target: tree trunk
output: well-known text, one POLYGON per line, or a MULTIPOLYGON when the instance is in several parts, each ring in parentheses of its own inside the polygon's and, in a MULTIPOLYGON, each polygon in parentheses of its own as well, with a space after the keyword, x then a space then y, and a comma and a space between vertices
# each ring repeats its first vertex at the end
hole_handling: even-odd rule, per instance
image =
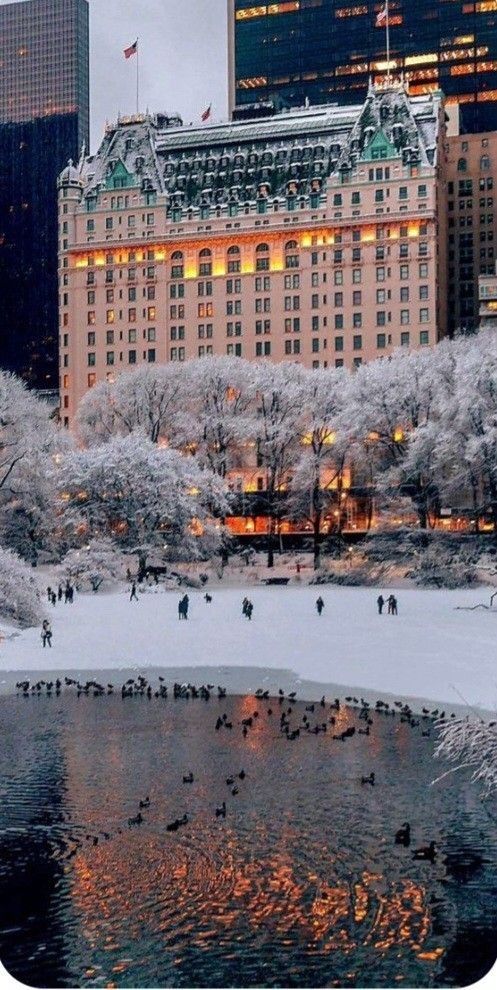
POLYGON ((321 558, 321 511, 316 510, 314 514, 313 525, 313 567, 315 571, 320 568, 321 558))
POLYGON ((144 551, 138 551, 138 582, 141 583, 145 576, 146 571, 147 553, 144 551))

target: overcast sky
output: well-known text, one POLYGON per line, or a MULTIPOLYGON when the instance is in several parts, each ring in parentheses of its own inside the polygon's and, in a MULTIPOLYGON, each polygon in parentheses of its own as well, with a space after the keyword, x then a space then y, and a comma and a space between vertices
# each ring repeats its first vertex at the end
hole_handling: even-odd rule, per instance
POLYGON ((106 120, 114 120, 118 114, 134 112, 136 105, 136 59, 124 60, 123 49, 139 38, 140 54, 140 109, 178 111, 185 122, 198 121, 203 110, 212 102, 214 120, 227 118, 227 49, 226 0, 89 0, 90 14, 90 84, 92 152, 98 147, 106 120))

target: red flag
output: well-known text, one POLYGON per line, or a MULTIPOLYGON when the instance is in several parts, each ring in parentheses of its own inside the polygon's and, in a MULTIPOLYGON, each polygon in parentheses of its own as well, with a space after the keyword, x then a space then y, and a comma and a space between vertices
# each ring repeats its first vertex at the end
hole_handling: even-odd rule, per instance
POLYGON ((376 18, 375 27, 382 27, 385 23, 387 19, 387 9, 386 4, 378 13, 376 18))
POLYGON ((138 38, 133 44, 124 50, 125 59, 129 59, 138 52, 138 38))
POLYGON ((201 116, 202 123, 203 122, 205 122, 210 118, 211 114, 211 105, 209 105, 204 111, 201 116))

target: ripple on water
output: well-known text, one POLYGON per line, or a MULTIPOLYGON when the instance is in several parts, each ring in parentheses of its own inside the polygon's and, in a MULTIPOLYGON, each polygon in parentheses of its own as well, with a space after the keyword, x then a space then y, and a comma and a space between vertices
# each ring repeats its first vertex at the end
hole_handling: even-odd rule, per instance
MULTIPOLYGON (((140 700, 63 698, 63 717, 54 723, 50 699, 37 699, 36 706, 5 698, 0 703, 9 745, 0 756, 0 777, 4 800, 0 807, 1 880, 0 955, 13 974, 33 985, 128 986, 389 986, 402 981, 411 986, 455 986, 469 970, 457 933, 469 932, 474 951, 473 980, 487 967, 491 957, 485 933, 497 927, 497 909, 493 896, 497 878, 495 829, 475 789, 458 777, 431 789, 433 740, 393 720, 375 716, 371 734, 336 743, 329 733, 288 742, 278 732, 279 712, 268 718, 267 706, 252 698, 229 698, 221 702, 148 704, 140 700), (393 834, 403 821, 410 821, 415 845, 434 838, 442 851, 435 864, 413 862, 411 851, 393 844, 393 834), (261 712, 255 728, 243 740, 239 722, 256 708, 261 712), (213 731, 218 712, 227 712, 235 727, 231 733, 213 731), (140 827, 127 827, 146 794, 151 798, 140 827), (225 780, 243 768, 247 772, 234 797, 225 780), (166 832, 166 824, 188 812, 189 821, 176 832, 166 832), (360 777, 375 770, 377 786, 361 787, 360 777), (226 800, 227 819, 216 819, 214 811, 226 800), (193 770, 194 784, 183 785, 183 774, 193 770)), ((341 711, 339 731, 358 722, 356 711, 341 711)), ((305 707, 296 703, 290 718, 299 720, 305 707)))

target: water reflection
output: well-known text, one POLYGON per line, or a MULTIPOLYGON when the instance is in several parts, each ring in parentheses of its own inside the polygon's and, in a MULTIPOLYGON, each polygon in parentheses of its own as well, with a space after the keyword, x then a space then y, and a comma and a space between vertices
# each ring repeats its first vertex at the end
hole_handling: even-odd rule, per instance
MULTIPOLYGON (((389 986, 400 981, 409 986, 460 986, 462 972, 475 981, 491 962, 489 932, 497 930, 497 909, 493 896, 497 874, 495 831, 475 788, 450 778, 431 791, 433 742, 407 725, 376 715, 370 735, 335 742, 330 732, 287 742, 279 733, 280 706, 248 698, 229 698, 219 702, 149 702, 145 699, 78 699, 66 695, 56 702, 42 698, 23 703, 13 697, 0 701, 1 730, 7 742, 0 757, 2 800, 0 815, 2 906, 1 957, 16 977, 39 986, 389 986), (443 853, 434 865, 412 861, 412 851, 395 845, 392 838, 402 821, 410 821, 416 845, 435 838, 443 853), (19 869, 29 878, 31 898, 19 905, 14 897, 19 869), (474 954, 472 971, 458 942, 460 930, 469 930, 474 954), (128 820, 148 794, 151 802, 140 827, 128 828, 128 820), (187 812, 190 822, 173 834, 166 831, 166 824, 187 812), (243 768, 246 773, 234 797, 225 780, 243 768), (214 731, 216 717, 226 711, 234 730, 214 731), (240 721, 260 711, 246 739, 242 737, 240 721), (361 788, 360 777, 374 769, 377 786, 361 788), (228 807, 226 820, 216 818, 214 812, 224 799, 228 807), (183 785, 183 774, 193 771, 194 784, 183 785)), ((339 732, 358 721, 356 712, 341 710, 339 732)), ((296 704, 291 717, 301 718, 305 706, 296 704)), ((320 723, 323 714, 317 710, 309 718, 320 723)))

